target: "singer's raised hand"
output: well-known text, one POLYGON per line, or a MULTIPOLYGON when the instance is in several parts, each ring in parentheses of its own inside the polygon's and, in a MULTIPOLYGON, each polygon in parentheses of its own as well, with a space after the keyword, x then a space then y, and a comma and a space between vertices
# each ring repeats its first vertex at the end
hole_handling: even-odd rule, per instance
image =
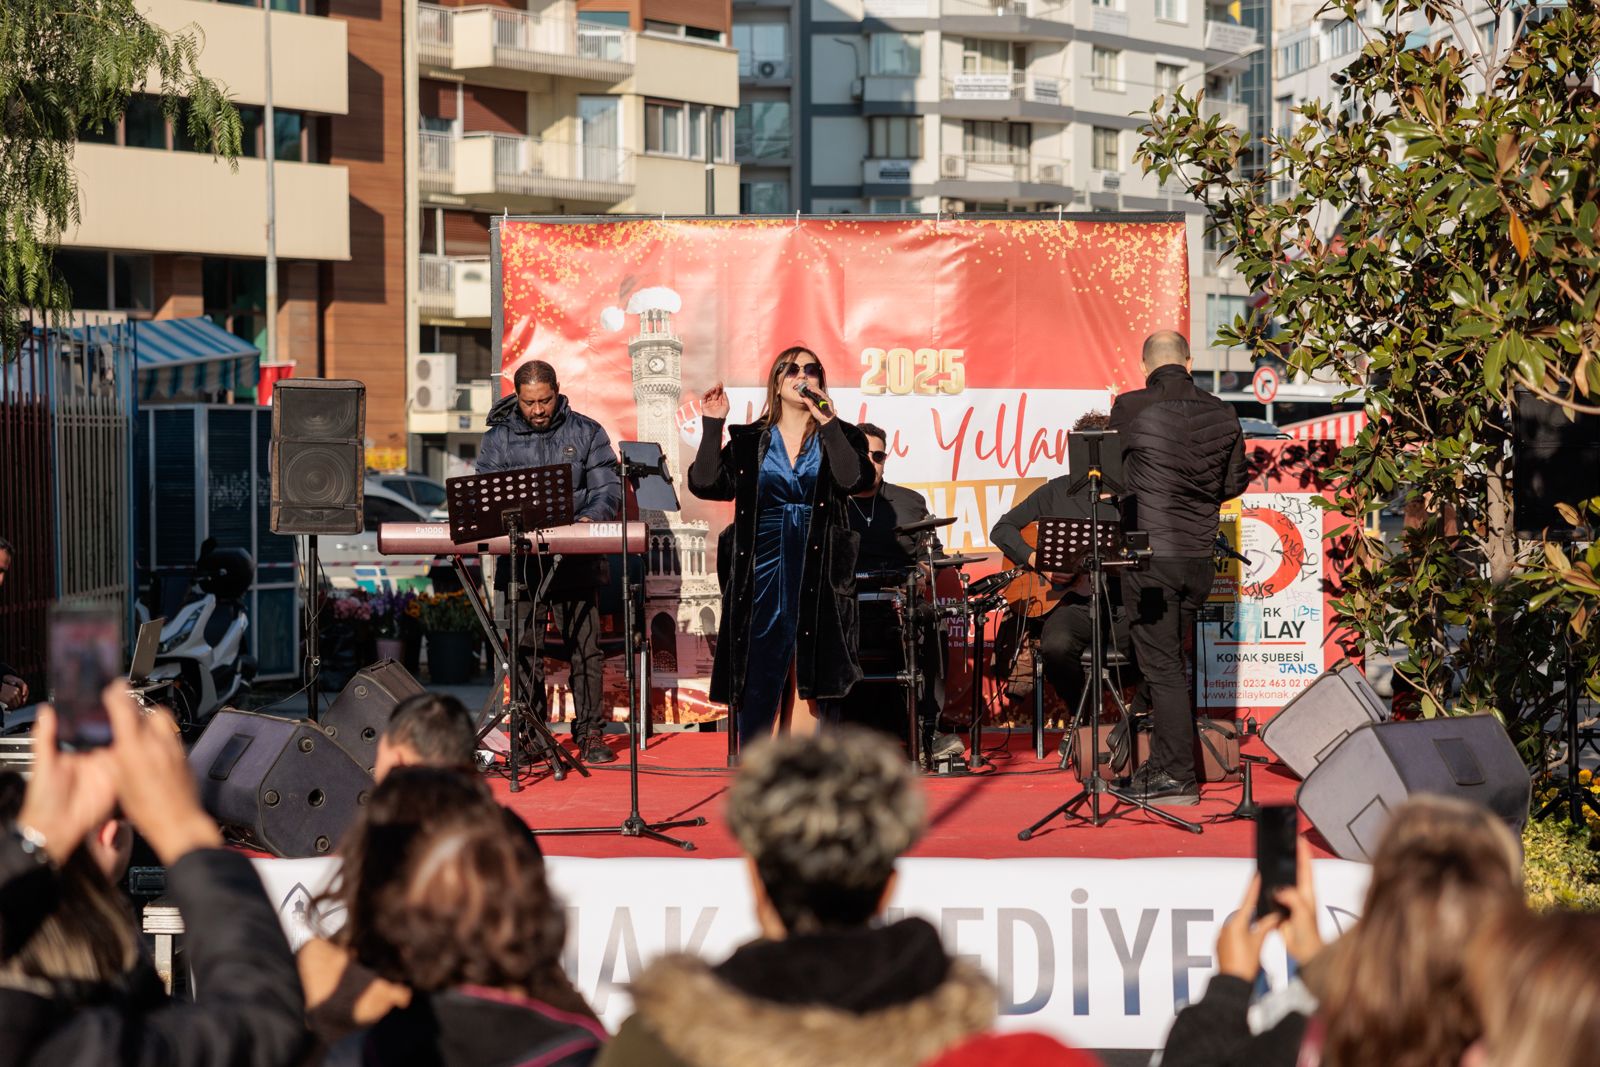
POLYGON ((702 395, 702 413, 705 417, 723 419, 727 417, 731 408, 731 404, 722 383, 720 381, 702 395))
POLYGON ((826 393, 801 381, 796 386, 796 391, 814 419, 820 424, 825 424, 833 420, 835 416, 834 406, 826 393))

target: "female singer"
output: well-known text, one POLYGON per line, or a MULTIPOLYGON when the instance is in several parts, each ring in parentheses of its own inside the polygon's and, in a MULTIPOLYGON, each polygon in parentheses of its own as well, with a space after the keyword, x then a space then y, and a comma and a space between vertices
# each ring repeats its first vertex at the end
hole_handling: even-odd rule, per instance
POLYGON ((731 705, 741 744, 771 734, 775 718, 803 733, 815 729, 818 700, 841 698, 860 677, 854 577, 858 537, 849 527, 846 499, 872 486, 874 473, 861 432, 837 417, 826 393, 826 372, 815 353, 795 346, 779 354, 768 371, 766 408, 755 423, 728 427, 729 443, 722 446, 723 427, 731 405, 720 382, 702 396, 703 437, 687 476, 690 491, 702 499, 735 501, 733 549, 710 690, 711 699, 731 705), (795 695, 807 706, 796 723, 791 720, 795 695))

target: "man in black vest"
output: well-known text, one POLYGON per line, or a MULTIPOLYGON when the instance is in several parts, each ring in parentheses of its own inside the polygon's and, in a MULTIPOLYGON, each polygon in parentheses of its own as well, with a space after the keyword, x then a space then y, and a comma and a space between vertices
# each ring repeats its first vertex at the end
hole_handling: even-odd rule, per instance
POLYGON ((1125 456, 1126 491, 1122 499, 1124 528, 1147 532, 1153 556, 1148 570, 1129 570, 1122 577, 1133 647, 1151 691, 1154 726, 1150 759, 1133 778, 1132 794, 1149 802, 1171 806, 1198 802, 1192 695, 1183 646, 1213 585, 1212 549, 1218 530, 1220 504, 1241 494, 1247 485, 1242 430, 1231 405, 1196 386, 1190 372, 1192 361, 1185 337, 1165 330, 1145 339, 1142 354, 1147 387, 1120 395, 1113 405, 1108 428, 1119 433, 1125 456))

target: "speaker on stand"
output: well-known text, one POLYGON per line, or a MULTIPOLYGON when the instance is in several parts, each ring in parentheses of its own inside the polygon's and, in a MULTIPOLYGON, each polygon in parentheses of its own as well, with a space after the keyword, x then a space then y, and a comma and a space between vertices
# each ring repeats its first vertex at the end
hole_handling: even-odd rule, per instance
POLYGON ((307 687, 309 717, 318 718, 317 677, 320 669, 317 610, 320 585, 316 542, 319 534, 353 534, 362 531, 363 513, 365 386, 356 380, 288 379, 275 384, 273 395, 270 529, 276 534, 307 535, 305 566, 306 653, 303 680, 307 687))

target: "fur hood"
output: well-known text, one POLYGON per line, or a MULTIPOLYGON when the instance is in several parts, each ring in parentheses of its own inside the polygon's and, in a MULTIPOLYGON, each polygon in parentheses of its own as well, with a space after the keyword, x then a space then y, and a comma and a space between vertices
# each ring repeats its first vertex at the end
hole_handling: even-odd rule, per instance
POLYGON ((945 980, 923 996, 863 1013, 817 1004, 786 1004, 753 996, 728 984, 703 960, 678 954, 658 959, 631 988, 638 1017, 675 1058, 695 1067, 833 1067, 845 1063, 872 1064, 876 1067, 915 1067, 967 1037, 992 1028, 997 1016, 996 988, 981 972, 961 960, 952 960, 945 980))

